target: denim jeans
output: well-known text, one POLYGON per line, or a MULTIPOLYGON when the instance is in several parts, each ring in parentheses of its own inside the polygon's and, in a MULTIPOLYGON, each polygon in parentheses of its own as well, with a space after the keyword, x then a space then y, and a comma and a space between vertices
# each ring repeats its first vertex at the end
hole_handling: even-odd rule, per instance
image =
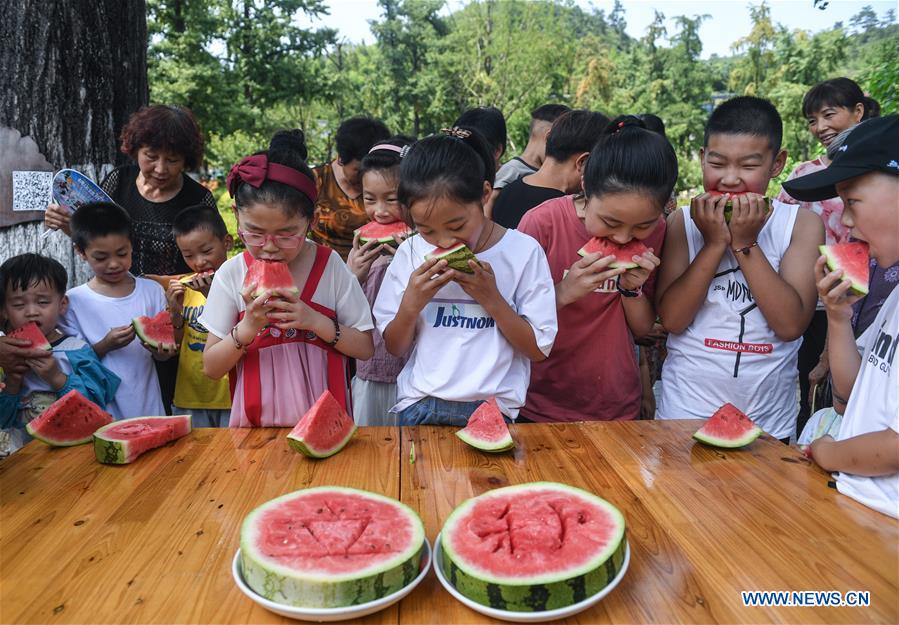
POLYGON ((471 414, 484 402, 480 400, 468 402, 447 401, 432 397, 426 397, 399 412, 399 424, 408 426, 417 425, 449 425, 461 427, 465 427, 471 414))

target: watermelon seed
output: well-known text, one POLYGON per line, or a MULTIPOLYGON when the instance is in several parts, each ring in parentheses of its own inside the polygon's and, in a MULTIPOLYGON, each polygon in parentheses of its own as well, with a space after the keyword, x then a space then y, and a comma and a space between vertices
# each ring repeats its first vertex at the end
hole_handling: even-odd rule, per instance
POLYGON ((201 529, 196 532, 195 535, 199 537, 200 536, 204 534, 204 531, 201 529))
POLYGON ((179 550, 178 552, 177 552, 179 556, 183 555, 183 552, 179 550))
POLYGON ((21 492, 18 494, 23 495, 25 494, 25 491, 19 491, 21 492))
POLYGON ((139 605, 143 603, 144 600, 140 597, 139 596, 135 602, 135 605, 139 605))
POLYGON ((93 562, 95 560, 95 556, 92 556, 89 558, 89 562, 93 562))
POLYGON ((135 580, 133 578, 127 582, 127 586, 129 586, 129 587, 133 584, 135 580))
POLYGON ((53 610, 54 614, 58 614, 65 610, 65 604, 63 604, 56 606, 53 610))
POLYGON ((219 509, 221 509, 222 508, 224 504, 220 504, 216 507, 219 509))
POLYGON ((86 522, 83 520, 79 520, 74 523, 74 526, 80 526, 84 524, 86 522))

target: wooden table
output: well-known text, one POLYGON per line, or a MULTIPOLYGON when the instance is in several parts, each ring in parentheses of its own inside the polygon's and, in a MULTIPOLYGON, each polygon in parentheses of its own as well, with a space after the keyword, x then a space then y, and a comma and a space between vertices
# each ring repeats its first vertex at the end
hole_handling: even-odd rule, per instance
MULTIPOLYGON (((0 464, 0 623, 264 623, 289 621, 258 607, 239 592, 229 573, 242 519, 255 506, 278 495, 312 485, 335 484, 367 489, 398 498, 420 512, 432 542, 449 512, 464 499, 499 486, 538 480, 560 481, 592 491, 616 504, 626 517, 632 564, 619 587, 596 606, 569 621, 580 623, 828 623, 899 622, 899 523, 854 502, 826 485, 829 478, 794 451, 765 436, 744 451, 719 451, 694 443, 689 435, 699 427, 692 421, 512 426, 517 447, 513 454, 488 455, 469 448, 453 435, 453 428, 361 428, 346 450, 326 461, 310 461, 287 449, 284 430, 202 429, 125 467, 98 465, 89 446, 51 449, 36 441, 0 464), (743 607, 740 590, 869 590, 870 607, 743 607), (415 443, 416 463, 409 464, 411 442, 415 443)), ((366 623, 471 623, 492 622, 452 599, 431 573, 412 594, 395 606, 364 619, 366 623)))

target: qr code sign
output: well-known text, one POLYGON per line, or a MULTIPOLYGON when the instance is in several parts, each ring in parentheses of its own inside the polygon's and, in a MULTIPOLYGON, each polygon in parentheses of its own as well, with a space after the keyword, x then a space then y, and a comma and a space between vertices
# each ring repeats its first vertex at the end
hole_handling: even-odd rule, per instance
POLYGON ((13 211, 44 211, 51 200, 53 172, 41 171, 13 171, 13 211))

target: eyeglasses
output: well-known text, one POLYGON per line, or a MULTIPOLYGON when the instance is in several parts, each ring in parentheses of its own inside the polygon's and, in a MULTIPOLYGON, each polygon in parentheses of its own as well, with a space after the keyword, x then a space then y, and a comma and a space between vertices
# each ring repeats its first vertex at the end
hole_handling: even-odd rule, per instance
POLYGON ((299 247, 305 238, 305 235, 277 235, 256 233, 238 230, 238 234, 246 245, 254 247, 262 247, 270 240, 274 241, 275 246, 281 249, 293 249, 299 247))

